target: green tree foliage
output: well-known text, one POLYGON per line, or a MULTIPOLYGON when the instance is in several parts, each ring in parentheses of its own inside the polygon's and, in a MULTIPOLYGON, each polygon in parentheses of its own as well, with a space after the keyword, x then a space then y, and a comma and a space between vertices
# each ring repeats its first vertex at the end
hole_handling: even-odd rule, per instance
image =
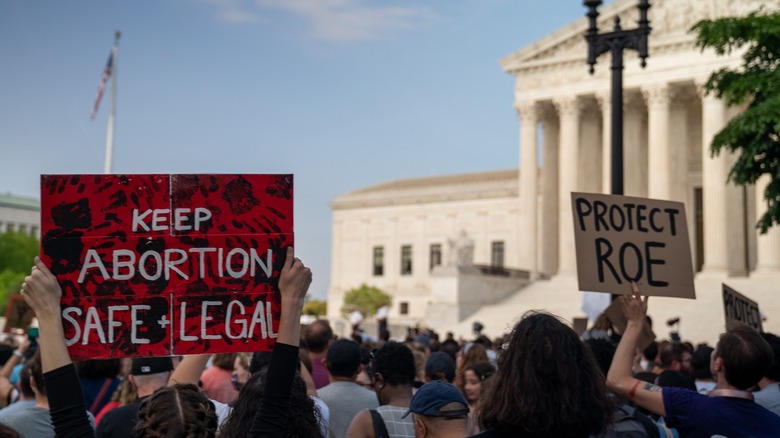
POLYGON ((317 316, 321 316, 326 315, 327 311, 327 302, 320 300, 309 300, 304 304, 302 312, 305 315, 317 316))
POLYGON ((10 298, 12 295, 16 295, 20 293, 21 286, 24 279, 28 273, 26 272, 16 272, 9 269, 6 269, 0 272, 0 316, 5 316, 10 298))
POLYGON ((746 110, 731 120, 715 137, 711 146, 711 154, 718 155, 723 148, 739 155, 729 174, 729 180, 740 185, 754 184, 764 175, 768 175, 768 185, 763 197, 767 204, 767 211, 759 220, 758 226, 764 234, 772 225, 780 223, 780 69, 780 12, 768 13, 759 10, 745 17, 731 17, 702 21, 693 26, 692 30, 697 36, 696 44, 703 50, 711 47, 719 56, 738 50, 744 50, 741 66, 735 69, 723 68, 713 73, 705 85, 707 92, 711 92, 730 105, 746 106, 746 110))
POLYGON ((344 304, 341 309, 341 314, 345 317, 356 307, 365 316, 374 315, 379 307, 384 303, 390 306, 392 302, 392 297, 378 288, 373 286, 362 284, 360 287, 347 291, 344 298, 344 304))
POLYGON ((29 272, 32 266, 34 257, 39 254, 39 243, 38 239, 25 233, 13 231, 11 231, 0 234, 0 272, 7 269, 16 272, 29 272))
POLYGON ((39 254, 39 243, 38 239, 25 233, 13 231, 9 231, 4 233, 0 234, 0 316, 5 315, 8 305, 9 299, 12 295, 19 294, 22 282, 29 273, 33 263, 33 258, 39 254))

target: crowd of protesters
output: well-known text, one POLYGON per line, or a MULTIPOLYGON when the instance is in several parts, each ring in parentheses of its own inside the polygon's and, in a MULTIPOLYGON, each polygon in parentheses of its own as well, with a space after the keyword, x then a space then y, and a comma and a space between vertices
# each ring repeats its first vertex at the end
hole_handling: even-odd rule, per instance
POLYGON ((509 334, 490 340, 475 327, 475 338, 466 340, 415 327, 400 337, 388 332, 386 304, 378 339, 363 334, 355 317, 352 337, 337 339, 328 321, 320 320, 300 328, 301 307, 313 275, 289 248, 279 282, 283 310, 273 353, 245 353, 84 361, 73 365, 67 352, 60 317, 60 286, 39 258, 23 285, 22 294, 38 316, 40 336, 23 342, 0 344, 0 422, 0 437, 243 437, 247 436, 361 438, 432 437, 766 437, 780 437, 780 338, 742 326, 723 334, 715 347, 668 340, 637 348, 644 325, 649 323, 646 298, 633 284, 631 294, 620 298, 628 325, 616 331, 603 316, 581 337, 564 320, 541 311, 522 314, 509 334))

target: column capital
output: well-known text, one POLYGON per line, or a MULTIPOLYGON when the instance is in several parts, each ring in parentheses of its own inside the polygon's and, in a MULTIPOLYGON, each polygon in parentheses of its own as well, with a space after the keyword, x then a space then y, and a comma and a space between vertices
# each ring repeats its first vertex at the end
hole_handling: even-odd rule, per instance
POLYGON ((553 103, 558 112, 562 116, 579 116, 582 111, 584 106, 580 99, 576 96, 568 96, 554 99, 553 103))
POLYGON ((513 105, 516 111, 518 118, 521 122, 524 121, 534 122, 540 118, 541 114, 541 110, 539 106, 536 101, 522 101, 520 102, 515 102, 513 105))
POLYGON ((612 96, 611 90, 602 90, 594 93, 595 98, 601 110, 604 111, 611 110, 611 94, 612 96))
POLYGON ((667 83, 663 83, 642 87, 641 89, 642 95, 649 106, 657 106, 655 105, 669 106, 675 97, 675 90, 667 83))
POLYGON ((702 100, 706 97, 713 97, 714 95, 708 93, 708 91, 705 87, 709 79, 705 77, 694 78, 694 86, 697 94, 702 100))

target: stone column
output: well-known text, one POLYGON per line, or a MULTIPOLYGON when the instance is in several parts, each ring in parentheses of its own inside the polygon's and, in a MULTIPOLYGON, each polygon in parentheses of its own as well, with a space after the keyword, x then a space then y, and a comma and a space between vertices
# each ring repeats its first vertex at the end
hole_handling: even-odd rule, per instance
MULTIPOLYGON (((713 158, 710 153, 710 146, 715 135, 722 129, 726 122, 726 104, 711 94, 705 95, 702 87, 697 83, 697 88, 701 96, 702 102, 702 172, 703 208, 704 222, 703 226, 704 246, 704 254, 702 272, 726 273, 728 269, 728 252, 727 229, 728 206, 726 201, 727 161, 724 152, 713 158)), ((737 209, 742 206, 732 206, 737 209)))
POLYGON ((670 180, 672 176, 670 170, 670 137, 669 133, 670 121, 670 105, 672 98, 672 91, 668 84, 663 83, 648 87, 642 87, 642 93, 648 107, 648 197, 656 199, 670 199, 670 180))
POLYGON ((624 195, 647 197, 647 139, 646 122, 644 110, 644 103, 641 97, 634 93, 625 93, 624 98, 624 126, 623 135, 624 191, 624 195))
POLYGON ((558 208, 559 226, 559 253, 558 274, 567 274, 571 275, 576 273, 576 264, 573 223, 571 204, 571 192, 577 191, 578 171, 578 160, 581 102, 574 96, 555 100, 555 104, 560 117, 559 176, 558 208))
POLYGON ((536 102, 522 102, 515 105, 520 122, 520 166, 519 183, 520 209, 519 213, 520 219, 519 237, 520 253, 520 267, 529 270, 533 277, 538 272, 537 257, 537 236, 539 235, 537 227, 538 172, 537 167, 537 128, 538 114, 536 102))
MULTIPOLYGON (((762 234, 758 231, 756 242, 757 257, 755 273, 759 274, 780 273, 780 226, 775 226, 770 228, 766 234, 762 234)), ((759 220, 767 210, 767 204, 763 196, 770 179, 768 175, 763 175, 757 182, 755 188, 756 219, 759 220)))
MULTIPOLYGON (((669 164, 670 168, 669 189, 669 200, 685 203, 689 217, 694 211, 689 200, 691 192, 688 181, 689 163, 688 155, 689 145, 688 127, 690 122, 688 116, 688 102, 694 101, 695 96, 691 96, 691 91, 680 90, 675 93, 670 105, 669 122, 669 164)), ((690 229, 693 234, 693 228, 690 229)))
POLYGON ((558 202, 559 128, 558 118, 552 106, 545 106, 539 114, 542 130, 543 142, 542 146, 541 183, 541 211, 539 223, 541 232, 539 246, 540 259, 538 264, 540 272, 551 275, 558 271, 558 248, 559 244, 558 225, 558 202))
POLYGON ((602 142, 602 185, 601 193, 611 193, 611 116, 612 112, 611 103, 611 91, 607 90, 598 92, 594 95, 601 110, 602 120, 602 134, 601 138, 602 142))

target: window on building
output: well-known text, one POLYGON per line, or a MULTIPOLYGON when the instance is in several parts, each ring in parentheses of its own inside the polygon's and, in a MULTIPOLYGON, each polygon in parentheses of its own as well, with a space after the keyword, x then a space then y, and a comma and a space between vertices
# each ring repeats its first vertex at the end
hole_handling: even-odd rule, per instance
POLYGON ((442 244, 430 244, 430 252, 429 256, 430 262, 430 269, 432 269, 436 266, 442 265, 442 244))
POLYGON ((504 268, 504 241, 495 241, 491 243, 491 267, 504 268))
POLYGON ((402 245, 401 248, 401 268, 400 275, 412 275, 412 245, 402 245))
POLYGON ((399 305, 399 311, 400 315, 408 315, 409 311, 409 303, 407 302, 400 302, 399 305))
POLYGON ((384 251, 382 246, 377 246, 373 248, 373 276, 382 276, 384 268, 384 251))

